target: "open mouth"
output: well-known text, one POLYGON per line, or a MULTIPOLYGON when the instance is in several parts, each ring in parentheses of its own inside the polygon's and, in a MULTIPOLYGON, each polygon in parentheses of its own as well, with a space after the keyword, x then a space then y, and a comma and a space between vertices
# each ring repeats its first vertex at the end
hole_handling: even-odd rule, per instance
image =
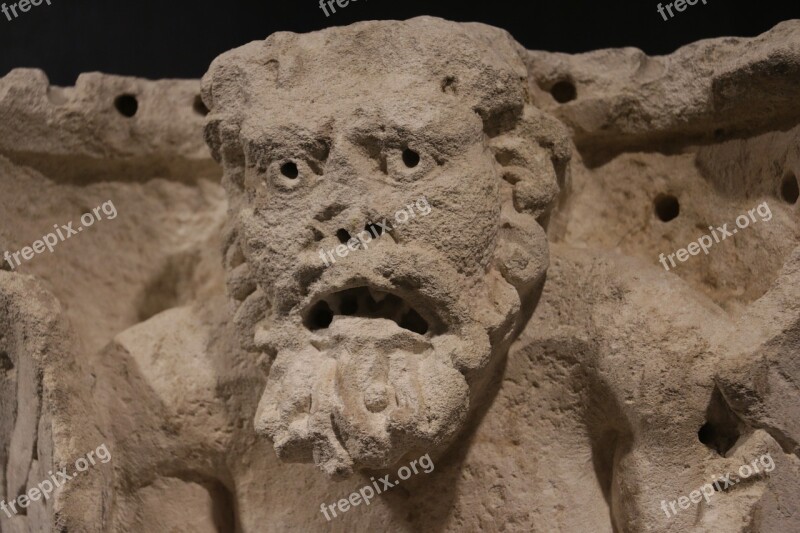
POLYGON ((371 287, 363 286, 339 291, 323 296, 307 310, 304 316, 304 325, 310 330, 315 331, 328 328, 336 316, 342 316, 392 320, 400 327, 420 335, 432 333, 432 323, 428 320, 413 306, 401 297, 389 292, 375 289, 371 287))

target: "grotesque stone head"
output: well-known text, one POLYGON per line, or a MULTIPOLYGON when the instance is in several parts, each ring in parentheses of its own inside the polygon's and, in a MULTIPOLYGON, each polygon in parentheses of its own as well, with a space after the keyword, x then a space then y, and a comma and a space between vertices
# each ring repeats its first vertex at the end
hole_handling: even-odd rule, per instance
POLYGON ((330 476, 346 476, 355 469, 390 467, 406 454, 433 452, 447 445, 463 425, 493 369, 529 317, 549 260, 543 224, 563 179, 569 153, 566 131, 527 104, 527 73, 517 45, 504 31, 478 25, 463 25, 426 17, 399 23, 369 22, 302 35, 281 33, 224 54, 216 60, 203 80, 203 98, 210 110, 205 135, 216 159, 222 163, 231 209, 225 256, 229 290, 237 306, 235 323, 245 348, 264 359, 270 374, 256 416, 255 429, 272 440, 278 456, 287 461, 313 461, 330 476))

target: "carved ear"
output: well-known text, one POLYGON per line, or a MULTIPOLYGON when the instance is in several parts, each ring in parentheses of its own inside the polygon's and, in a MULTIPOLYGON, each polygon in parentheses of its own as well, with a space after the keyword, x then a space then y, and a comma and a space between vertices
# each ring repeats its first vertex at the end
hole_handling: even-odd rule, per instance
POLYGON ((505 280, 517 290, 522 302, 528 301, 530 294, 540 286, 549 264, 549 259, 545 229, 552 209, 559 194, 567 189, 568 165, 571 154, 571 142, 566 127, 556 119, 527 104, 521 116, 510 130, 489 140, 489 146, 499 167, 499 175, 502 179, 501 192, 504 203, 501 213, 501 224, 498 236, 498 244, 493 263, 505 280))
POLYGON ((531 215, 544 225, 559 193, 566 190, 568 178, 568 164, 571 157, 571 146, 568 131, 561 122, 531 106, 527 105, 513 129, 490 140, 489 145, 500 168, 501 177, 512 189, 511 195, 514 209, 519 213, 531 215))

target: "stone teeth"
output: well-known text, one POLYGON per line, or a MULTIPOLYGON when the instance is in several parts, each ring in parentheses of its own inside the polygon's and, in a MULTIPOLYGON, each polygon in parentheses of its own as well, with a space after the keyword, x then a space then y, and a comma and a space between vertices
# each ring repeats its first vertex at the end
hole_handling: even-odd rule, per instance
POLYGON ((369 293, 370 295, 376 303, 379 303, 385 299, 387 294, 386 292, 374 289, 371 287, 369 287, 369 293))

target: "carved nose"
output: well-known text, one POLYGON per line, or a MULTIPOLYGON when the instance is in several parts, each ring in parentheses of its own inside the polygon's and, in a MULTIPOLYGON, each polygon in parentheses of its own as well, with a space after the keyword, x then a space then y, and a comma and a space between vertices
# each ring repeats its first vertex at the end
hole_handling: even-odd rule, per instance
POLYGON ((361 241, 366 241, 368 242, 384 235, 384 228, 378 224, 370 222, 366 222, 362 228, 349 229, 342 227, 336 230, 336 236, 341 244, 346 244, 354 238, 361 241))

